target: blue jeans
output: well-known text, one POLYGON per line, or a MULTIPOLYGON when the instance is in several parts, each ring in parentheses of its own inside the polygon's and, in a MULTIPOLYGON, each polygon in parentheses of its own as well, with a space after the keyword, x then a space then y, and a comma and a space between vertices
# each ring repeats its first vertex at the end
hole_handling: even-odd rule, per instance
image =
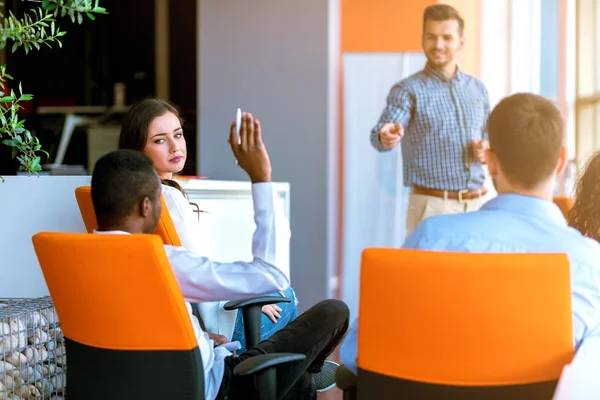
MULTIPOLYGON (((293 289, 291 287, 281 293, 279 292, 264 295, 267 296, 277 296, 290 298, 292 302, 286 303, 277 303, 276 305, 283 310, 279 313, 281 317, 277 319, 277 323, 273 323, 267 315, 261 313, 261 335, 260 340, 262 341, 268 338, 278 331, 282 329, 288 324, 297 318, 298 314, 296 302, 297 302, 293 289)), ((246 351, 244 328, 243 317, 241 311, 237 315, 233 335, 231 341, 239 341, 242 346, 240 350, 236 351, 236 355, 240 355, 246 351)))

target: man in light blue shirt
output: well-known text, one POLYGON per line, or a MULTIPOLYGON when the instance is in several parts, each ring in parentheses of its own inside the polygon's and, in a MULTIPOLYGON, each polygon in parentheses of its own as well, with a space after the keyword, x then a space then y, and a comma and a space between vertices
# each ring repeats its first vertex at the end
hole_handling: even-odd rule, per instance
MULTIPOLYGON (((405 241, 403 248, 444 251, 522 253, 549 252, 566 253, 570 258, 574 346, 579 346, 583 339, 600 331, 600 244, 594 240, 582 236, 579 231, 569 227, 561 211, 552 201, 556 176, 562 172, 566 164, 566 150, 563 145, 564 125, 559 110, 548 100, 534 94, 516 94, 502 100, 493 110, 488 121, 490 148, 487 152, 488 168, 499 195, 485 204, 479 211, 454 215, 439 215, 425 219, 405 241)), ((358 321, 356 320, 341 347, 341 360, 356 375, 357 329, 358 321)))

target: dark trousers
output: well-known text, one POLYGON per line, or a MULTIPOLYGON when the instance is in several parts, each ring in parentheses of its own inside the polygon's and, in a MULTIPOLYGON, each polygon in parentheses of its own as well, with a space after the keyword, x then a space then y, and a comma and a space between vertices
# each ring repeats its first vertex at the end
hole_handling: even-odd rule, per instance
POLYGON ((286 400, 299 399, 317 399, 312 374, 320 372, 324 362, 339 344, 348 328, 349 320, 349 309, 342 301, 330 299, 320 302, 298 317, 284 328, 238 357, 226 357, 225 362, 225 369, 222 383, 217 399, 226 399, 231 400, 244 399, 249 400, 255 398, 255 389, 253 377, 243 377, 234 375, 233 370, 235 366, 245 359, 259 354, 282 353, 294 353, 307 355, 305 360, 284 364, 277 367, 277 398, 286 400))

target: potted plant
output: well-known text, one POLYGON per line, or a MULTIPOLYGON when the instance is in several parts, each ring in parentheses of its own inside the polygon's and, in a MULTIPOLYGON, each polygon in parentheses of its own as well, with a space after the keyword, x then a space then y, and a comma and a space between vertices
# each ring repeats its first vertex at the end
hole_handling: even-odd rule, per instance
MULTIPOLYGON (((31 235, 42 230, 83 231, 83 226, 75 200, 74 190, 77 186, 89 184, 89 176, 48 176, 33 180, 28 176, 7 176, 0 179, 0 261, 0 297, 35 297, 47 294, 47 289, 31 244, 31 235)), ((0 13, 0 49, 20 50, 28 54, 45 46, 62 46, 60 39, 66 32, 59 28, 57 22, 61 17, 68 18, 74 23, 81 24, 85 18, 94 20, 97 14, 106 14, 106 10, 99 5, 99 0, 26 0, 40 5, 18 17, 10 13, 0 13)), ((31 100, 33 96, 24 92, 20 83, 12 85, 13 89, 8 89, 7 81, 12 79, 6 65, 0 65, 0 146, 10 146, 13 158, 18 161, 20 170, 32 175, 38 175, 42 168, 42 157, 49 155, 41 148, 39 140, 28 130, 20 116, 21 103, 31 100)))
MULTIPOLYGON (((15 17, 11 12, 7 15, 0 13, 0 51, 10 45, 12 53, 21 47, 27 54, 31 51, 40 49, 43 44, 51 48, 53 44, 63 47, 59 38, 67 34, 56 25, 56 17, 70 17, 71 21, 81 24, 85 16, 91 20, 95 20, 95 14, 106 14, 106 10, 99 6, 99 0, 43 0, 41 6, 36 8, 19 18, 15 17)), ((42 149, 38 139, 24 126, 24 121, 19 119, 18 111, 23 107, 18 103, 31 100, 33 95, 23 93, 21 83, 18 86, 18 92, 13 89, 6 93, 3 89, 7 87, 6 80, 13 77, 6 72, 6 65, 0 65, 0 135, 1 143, 12 148, 12 157, 19 161, 19 169, 35 175, 42 169, 41 162, 41 155, 49 156, 47 152, 42 149)), ((0 7, 5 4, 0 1, 0 7)))

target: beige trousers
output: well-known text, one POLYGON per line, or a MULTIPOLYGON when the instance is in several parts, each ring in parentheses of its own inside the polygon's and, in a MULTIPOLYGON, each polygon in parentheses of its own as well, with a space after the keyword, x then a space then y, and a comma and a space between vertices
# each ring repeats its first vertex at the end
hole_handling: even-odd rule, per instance
POLYGON ((407 238, 421 221, 431 216, 445 214, 454 214, 479 210, 481 206, 493 197, 489 190, 485 195, 478 198, 467 200, 446 199, 438 197, 426 195, 410 193, 407 213, 406 234, 407 238))

